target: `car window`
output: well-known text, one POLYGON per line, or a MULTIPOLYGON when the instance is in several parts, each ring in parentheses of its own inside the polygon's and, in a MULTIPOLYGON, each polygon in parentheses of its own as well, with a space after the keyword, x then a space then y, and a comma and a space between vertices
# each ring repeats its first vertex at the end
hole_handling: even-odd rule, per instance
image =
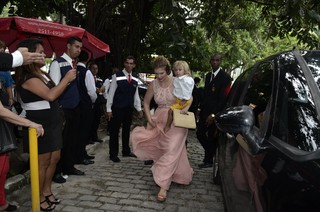
POLYGON ((229 107, 233 106, 237 106, 239 105, 239 101, 241 96, 245 90, 249 76, 250 76, 253 70, 253 68, 250 68, 240 75, 233 84, 229 94, 228 96, 228 100, 226 106, 229 107))
MULTIPOLYGON (((320 147, 320 128, 315 106, 307 83, 302 70, 297 61, 291 53, 287 53, 279 59, 279 69, 280 73, 279 76, 278 93, 276 100, 274 114, 274 123, 272 131, 272 134, 282 140, 300 149, 307 151, 314 151, 320 147)), ((319 69, 320 62, 317 67, 319 73, 319 69)))
POLYGON ((256 121, 255 119, 255 124, 258 128, 262 124, 264 116, 265 116, 265 111, 271 96, 272 91, 273 73, 273 66, 271 62, 264 62, 257 66, 255 71, 252 76, 250 84, 246 93, 244 97, 243 104, 248 105, 252 107, 255 115, 256 121))
POLYGON ((313 76, 319 88, 320 88, 320 51, 310 51, 308 52, 302 52, 302 54, 305 60, 306 61, 309 68, 310 69, 313 76))

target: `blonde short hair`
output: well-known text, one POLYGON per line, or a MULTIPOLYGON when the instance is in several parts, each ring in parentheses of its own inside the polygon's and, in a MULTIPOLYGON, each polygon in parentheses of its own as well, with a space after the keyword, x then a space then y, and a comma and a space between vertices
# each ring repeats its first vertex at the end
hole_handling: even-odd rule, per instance
POLYGON ((187 62, 182 60, 180 60, 176 61, 173 65, 173 68, 174 70, 178 68, 178 67, 182 67, 184 69, 185 75, 189 75, 190 77, 192 74, 191 75, 191 71, 187 62))

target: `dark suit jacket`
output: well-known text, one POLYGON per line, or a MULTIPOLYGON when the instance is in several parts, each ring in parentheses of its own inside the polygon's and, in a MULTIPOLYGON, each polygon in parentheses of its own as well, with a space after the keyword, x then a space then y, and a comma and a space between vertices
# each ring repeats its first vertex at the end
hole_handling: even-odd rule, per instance
POLYGON ((201 105, 201 111, 202 115, 207 116, 212 113, 215 114, 222 110, 224 107, 226 102, 227 96, 227 91, 231 84, 231 78, 222 68, 210 83, 212 72, 208 73, 205 78, 205 84, 203 97, 201 105))
POLYGON ((5 53, 0 53, 0 71, 7 71, 12 68, 13 56, 11 54, 5 53))

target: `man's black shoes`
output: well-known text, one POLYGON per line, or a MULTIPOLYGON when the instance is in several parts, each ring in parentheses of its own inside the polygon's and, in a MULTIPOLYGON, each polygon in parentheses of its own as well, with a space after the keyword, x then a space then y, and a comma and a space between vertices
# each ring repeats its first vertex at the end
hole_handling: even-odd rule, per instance
POLYGON ((89 141, 88 144, 93 144, 97 142, 97 143, 101 143, 104 141, 101 139, 93 139, 89 141))
POLYGON ((53 180, 56 184, 57 183, 61 184, 66 182, 66 179, 62 177, 62 176, 59 172, 57 175, 56 173, 53 177, 52 182, 53 180))
MULTIPOLYGON (((118 158, 120 157, 115 156, 114 157, 110 157, 110 160, 114 162, 119 162, 122 161, 118 158)), ((131 151, 130 153, 122 154, 123 157, 136 157, 131 151)))
POLYGON ((121 160, 116 156, 114 157, 110 157, 110 160, 116 163, 116 162, 120 162, 121 160))
POLYGON ((144 160, 144 165, 152 165, 154 161, 152 160, 146 160, 145 162, 144 160))
POLYGON ((131 152, 129 153, 124 154, 121 156, 126 157, 136 157, 136 155, 135 155, 131 152))
POLYGON ((75 168, 72 168, 72 169, 65 172, 64 174, 69 175, 85 175, 85 173, 84 172, 79 170, 75 168))
POLYGON ((94 164, 94 161, 87 159, 83 159, 83 160, 78 162, 77 164, 81 164, 86 165, 94 164))
POLYGON ((84 158, 90 160, 91 160, 95 159, 95 156, 87 155, 85 155, 84 158))
POLYGON ((208 168, 213 167, 213 163, 211 162, 205 162, 203 163, 198 165, 198 166, 200 169, 203 168, 208 168))

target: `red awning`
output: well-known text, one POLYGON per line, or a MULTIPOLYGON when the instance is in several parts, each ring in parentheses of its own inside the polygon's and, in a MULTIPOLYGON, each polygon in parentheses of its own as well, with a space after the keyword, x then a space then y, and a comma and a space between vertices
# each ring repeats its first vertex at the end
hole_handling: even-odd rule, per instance
POLYGON ((94 59, 105 56, 110 50, 109 45, 100 40, 99 39, 82 28, 60 24, 54 22, 37 19, 26 18, 20 17, 11 17, 7 18, 0 18, 0 40, 4 41, 8 47, 10 51, 14 51, 18 43, 23 39, 33 37, 41 39, 43 41, 45 50, 47 57, 51 57, 54 51, 58 57, 64 53, 66 49, 66 44, 69 37, 76 36, 81 38, 83 42, 83 49, 87 51, 94 59))

